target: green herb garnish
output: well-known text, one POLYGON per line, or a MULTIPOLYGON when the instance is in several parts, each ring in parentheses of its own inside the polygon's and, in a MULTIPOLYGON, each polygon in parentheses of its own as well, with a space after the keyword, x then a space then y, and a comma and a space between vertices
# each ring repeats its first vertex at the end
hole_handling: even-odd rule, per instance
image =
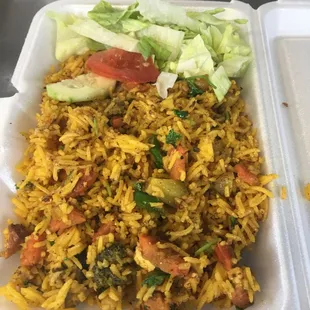
POLYGON ((158 169, 162 169, 163 167, 163 157, 161 151, 160 144, 158 140, 155 135, 153 135, 150 142, 155 146, 150 149, 150 153, 152 154, 155 164, 155 165, 158 169))
POLYGON ((173 110, 176 116, 177 116, 182 119, 186 119, 189 113, 186 111, 178 110, 174 109, 176 110, 173 110))
POLYGON ((149 273, 142 283, 142 285, 146 285, 147 287, 158 286, 162 285, 165 280, 165 279, 169 278, 170 275, 169 274, 162 271, 160 269, 156 268, 153 272, 149 273))
POLYGON ((232 216, 229 217, 231 218, 229 218, 231 230, 233 230, 235 226, 237 223, 237 218, 236 218, 232 216))
POLYGON ((55 243, 55 241, 51 241, 49 242, 52 247, 55 243))
POLYGON ((15 185, 15 189, 18 190, 21 188, 16 184, 15 185))
POLYGON ((202 253, 207 252, 209 254, 213 251, 213 247, 217 242, 218 244, 218 239, 215 239, 215 240, 205 243, 204 245, 195 252, 195 256, 197 256, 202 253))
POLYGON ((166 137, 166 143, 169 144, 173 145, 175 148, 176 146, 177 141, 181 139, 182 137, 182 135, 178 133, 177 133, 172 129, 171 129, 166 137))
POLYGON ((161 202, 157 197, 153 196, 139 190, 135 190, 134 195, 134 199, 136 203, 137 208, 144 209, 148 211, 148 212, 152 212, 160 214, 163 214, 163 209, 159 208, 152 207, 151 204, 152 203, 156 203, 161 202))
POLYGON ((197 80, 195 79, 203 79, 207 81, 210 86, 214 89, 218 88, 210 81, 210 80, 208 76, 204 75, 199 75, 201 76, 193 76, 185 79, 187 82, 190 89, 190 93, 188 94, 192 97, 194 97, 196 96, 204 93, 205 91, 198 87, 195 81, 197 80))
POLYGON ((195 96, 200 95, 204 93, 204 91, 197 86, 194 81, 190 78, 186 80, 188 81, 187 82, 190 89, 189 95, 192 97, 197 97, 195 96))
POLYGON ((24 287, 28 287, 30 283, 28 280, 26 280, 23 282, 24 286, 24 287))
POLYGON ((97 137, 99 136, 98 127, 97 121, 95 117, 94 120, 94 130, 97 137))

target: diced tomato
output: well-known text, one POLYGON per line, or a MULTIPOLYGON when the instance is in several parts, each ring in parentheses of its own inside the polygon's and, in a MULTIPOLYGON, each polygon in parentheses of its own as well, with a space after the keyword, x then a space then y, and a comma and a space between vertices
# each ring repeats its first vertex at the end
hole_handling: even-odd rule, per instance
POLYGON ((217 245, 214 250, 218 260, 224 266, 225 270, 229 271, 232 267, 233 250, 231 246, 227 245, 223 245, 217 244, 217 245))
POLYGON ((44 235, 37 236, 33 234, 27 239, 25 247, 22 251, 21 254, 21 265, 24 266, 28 267, 33 266, 39 263, 41 259, 41 255, 42 253, 45 249, 45 247, 35 247, 35 244, 39 242, 44 241, 47 237, 44 235))
POLYGON ((239 178, 246 183, 250 185, 257 185, 259 184, 259 180, 257 176, 248 170, 248 168, 242 164, 237 164, 234 168, 237 173, 239 178))
POLYGON ((179 153, 179 158, 177 159, 176 160, 173 166, 170 171, 170 177, 175 180, 180 180, 182 172, 182 171, 186 171, 186 155, 187 151, 180 145, 178 145, 176 149, 172 149, 169 153, 169 155, 173 156, 174 153, 177 152, 179 153))
POLYGON ((85 222, 86 220, 85 216, 84 216, 83 212, 80 211, 74 208, 68 216, 68 218, 71 222, 71 224, 67 224, 60 220, 56 219, 52 219, 49 226, 51 231, 53 232, 57 232, 57 231, 61 234, 65 229, 85 222))
POLYGON ((99 237, 105 235, 110 234, 108 233, 113 233, 115 230, 115 225, 111 222, 103 224, 102 224, 98 230, 93 236, 93 242, 99 237))
POLYGON ((143 310, 147 309, 148 310, 170 310, 170 305, 164 298, 163 294, 159 292, 155 292, 152 297, 147 300, 147 301, 143 303, 143 310))
POLYGON ((123 124, 123 120, 122 116, 113 116, 110 120, 111 124, 114 129, 118 129, 122 127, 124 123, 123 124))
POLYGON ((189 267, 184 269, 180 269, 179 266, 180 264, 184 264, 185 262, 182 256, 178 253, 170 248, 163 248, 165 249, 158 248, 156 244, 159 241, 155 238, 150 236, 144 235, 139 235, 139 244, 141 249, 142 257, 149 261, 154 265, 159 268, 163 271, 172 275, 173 276, 186 276, 189 272, 189 267))
POLYGON ((232 296, 232 303, 236 306, 242 309, 244 309, 251 305, 249 298, 249 296, 246 290, 240 287, 237 287, 234 292, 232 296))
POLYGON ((151 57, 149 57, 146 61, 140 53, 130 52, 120 49, 116 48, 112 48, 105 51, 101 51, 96 53, 89 57, 87 61, 86 66, 93 72, 97 74, 102 76, 120 81, 124 81, 140 83, 155 82, 160 72, 155 66, 151 57))

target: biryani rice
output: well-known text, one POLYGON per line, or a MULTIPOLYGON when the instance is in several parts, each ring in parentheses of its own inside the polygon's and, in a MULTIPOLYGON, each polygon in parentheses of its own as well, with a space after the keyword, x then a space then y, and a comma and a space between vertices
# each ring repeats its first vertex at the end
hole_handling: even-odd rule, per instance
MULTIPOLYGON (((236 190, 235 195, 226 187, 222 196, 214 191, 215 181, 224 173, 233 172, 235 163, 244 162, 249 164, 251 171, 260 174, 263 161, 252 124, 245 112, 245 104, 240 95, 240 90, 234 80, 223 103, 219 104, 211 88, 203 94, 191 99, 187 95, 188 88, 185 81, 180 81, 170 90, 168 99, 160 99, 154 86, 149 85, 142 91, 137 87, 130 90, 120 87, 108 99, 78 104, 59 102, 48 97, 45 91, 42 95, 41 113, 37 115, 37 127, 30 130, 27 136, 28 146, 17 169, 24 177, 12 202, 21 223, 39 235, 46 234, 46 240, 37 243, 35 247, 44 247, 41 264, 28 268, 20 266, 13 276, 9 284, 0 289, 0 294, 16 304, 21 309, 37 306, 52 310, 69 308, 83 302, 97 305, 102 309, 123 309, 128 291, 121 286, 111 287, 98 294, 92 269, 97 265, 96 257, 116 239, 128 248, 128 255, 123 262, 112 264, 103 262, 119 280, 131 277, 135 284, 137 295, 136 307, 151 298, 155 290, 163 292, 167 300, 172 303, 193 302, 199 310, 207 303, 213 303, 218 307, 229 308, 236 286, 245 289, 252 303, 256 291, 261 290, 250 269, 244 266, 236 266, 243 249, 255 242, 260 221, 266 219, 268 211, 268 197, 274 197, 264 186, 275 179, 277 175, 260 175, 260 184, 251 187, 239 178, 235 178, 236 190), (168 153, 172 146, 165 142, 170 129, 182 135, 181 145, 190 152, 187 170, 182 175, 190 194, 177 200, 178 208, 173 212, 166 213, 165 221, 160 223, 157 215, 137 208, 134 198, 134 183, 139 180, 146 181, 149 177, 168 178, 165 169, 153 169, 149 155, 150 145, 149 138, 155 133, 164 151, 168 153), (194 271, 176 294, 174 277, 170 277, 159 287, 146 287, 143 283, 146 273, 145 269, 137 270, 133 258, 139 235, 151 233, 166 235, 170 243, 160 243, 164 247, 171 247, 185 257, 185 261, 194 271), (212 253, 207 253, 195 258, 195 251, 204 243, 218 238, 234 248, 235 266, 228 272, 212 253), (67 228, 61 235, 50 230, 51 218, 57 218, 70 225, 69 214, 77 207, 86 218, 87 222, 67 228), (88 192, 80 199, 68 198, 83 174, 95 173, 99 176, 88 192), (107 125, 109 117, 121 102, 124 109, 123 120, 126 125, 126 133, 120 133, 107 125), (113 223, 114 231, 91 241, 98 221, 102 223, 113 223), (187 111, 190 117, 181 120, 173 113, 174 109, 187 111), (86 270, 77 256, 86 251, 85 261, 90 267, 86 270), (59 180, 59 173, 64 170, 66 174, 66 180, 59 180), (224 115, 226 109, 230 114, 230 120, 225 120, 224 115), (233 227, 229 224, 232 218, 237 222, 233 227), (192 151, 195 145, 199 152, 192 151), (66 121, 65 129, 61 124, 66 121)), ((85 62, 91 53, 80 56, 72 56, 57 69, 45 77, 46 84, 77 76, 84 73, 85 62)), ((174 157, 164 157, 164 164, 169 172, 177 159, 176 151, 174 157)), ((155 203, 153 207, 163 208, 163 203, 155 203)))

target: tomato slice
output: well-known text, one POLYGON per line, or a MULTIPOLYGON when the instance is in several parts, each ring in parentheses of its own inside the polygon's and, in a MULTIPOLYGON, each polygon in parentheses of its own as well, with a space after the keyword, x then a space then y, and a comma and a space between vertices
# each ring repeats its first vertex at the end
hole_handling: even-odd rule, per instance
POLYGON ((140 53, 130 52, 120 49, 116 48, 112 48, 105 51, 98 52, 89 57, 85 66, 90 69, 93 73, 109 78, 124 82, 133 82, 140 83, 155 82, 160 73, 158 69, 155 66, 151 57, 149 57, 146 61, 140 53))

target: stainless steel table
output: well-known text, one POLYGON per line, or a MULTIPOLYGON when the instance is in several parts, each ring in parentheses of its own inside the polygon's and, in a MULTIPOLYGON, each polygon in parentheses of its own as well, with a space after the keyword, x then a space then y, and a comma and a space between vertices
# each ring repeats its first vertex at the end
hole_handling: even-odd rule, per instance
MULTIPOLYGON (((31 21, 36 12, 42 7, 47 4, 55 0, 0 0, 0 97, 7 97, 13 95, 16 91, 10 82, 11 77, 19 55, 25 38, 31 21)), ((255 8, 269 1, 267 0, 243 0, 244 2, 249 3, 255 8)), ((224 0, 215 0, 219 2, 224 0)))

